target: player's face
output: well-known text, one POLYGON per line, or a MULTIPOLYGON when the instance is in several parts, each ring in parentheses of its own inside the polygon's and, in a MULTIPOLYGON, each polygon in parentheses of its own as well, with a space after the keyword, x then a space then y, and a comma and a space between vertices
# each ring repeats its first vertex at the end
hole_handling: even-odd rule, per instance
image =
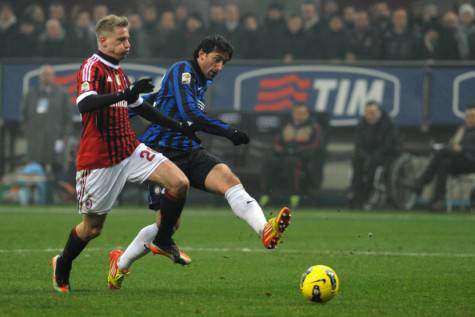
POLYGON ((43 66, 40 73, 39 78, 40 76, 40 81, 42 85, 49 85, 54 83, 54 79, 55 75, 54 70, 51 66, 43 66))
POLYGON ((382 115, 381 111, 378 106, 370 105, 368 106, 366 106, 364 116, 367 123, 371 125, 376 124, 380 119, 382 115))
POLYGON ((112 33, 100 37, 101 52, 102 50, 106 54, 119 60, 121 60, 126 57, 130 50, 131 46, 129 40, 129 32, 127 27, 116 27, 112 33))
POLYGON ((464 116, 465 125, 470 128, 473 127, 475 127, 475 109, 468 109, 466 110, 465 111, 465 118, 464 116))
POLYGON ((307 121, 309 117, 309 112, 307 108, 305 107, 294 107, 292 110, 292 117, 295 124, 301 124, 307 121))
POLYGON ((197 61, 204 76, 208 79, 213 79, 217 74, 223 70, 225 64, 229 58, 226 53, 216 52, 214 51, 206 54, 203 50, 200 50, 197 61))

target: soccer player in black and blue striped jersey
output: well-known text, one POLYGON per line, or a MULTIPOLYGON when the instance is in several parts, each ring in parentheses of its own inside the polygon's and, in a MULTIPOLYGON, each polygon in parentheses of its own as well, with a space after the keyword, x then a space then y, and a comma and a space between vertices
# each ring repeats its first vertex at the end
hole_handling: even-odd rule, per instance
MULTIPOLYGON (((150 147, 162 153, 178 166, 185 174, 193 187, 209 192, 224 195, 234 213, 249 224, 261 238, 264 247, 271 249, 276 247, 282 234, 290 222, 291 215, 288 207, 282 208, 276 217, 267 221, 261 208, 255 199, 248 194, 238 178, 226 164, 203 148, 198 142, 186 136, 153 123, 139 139, 150 147)), ((249 137, 243 132, 222 121, 209 117, 205 111, 205 93, 215 76, 220 73, 233 54, 233 46, 221 35, 212 35, 203 39, 194 52, 193 61, 179 61, 171 66, 164 76, 159 92, 144 97, 163 113, 176 120, 186 122, 198 130, 229 139, 236 146, 249 143, 249 137)), ((129 270, 132 263, 150 251, 155 254, 168 255, 161 251, 157 240, 160 235, 156 223, 142 229, 137 236, 125 251, 113 250, 110 258, 109 285, 120 289, 124 274, 129 270)), ((151 186, 150 191, 149 208, 159 211, 157 215, 163 223, 166 216, 161 209, 161 202, 167 190, 151 186)), ((173 215, 177 222, 173 225, 177 228, 179 215, 173 215)), ((181 263, 170 257, 175 262, 181 263)))

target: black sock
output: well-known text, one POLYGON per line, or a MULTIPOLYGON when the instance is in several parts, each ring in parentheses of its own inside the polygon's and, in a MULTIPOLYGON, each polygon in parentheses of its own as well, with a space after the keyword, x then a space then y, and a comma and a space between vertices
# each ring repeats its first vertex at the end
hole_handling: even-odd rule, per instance
POLYGON ((161 205, 161 221, 159 227, 158 233, 154 240, 155 244, 163 245, 167 245, 171 243, 171 238, 174 232, 174 228, 180 216, 183 209, 185 203, 185 199, 176 197, 168 192, 164 194, 161 205))
POLYGON ((79 238, 76 232, 76 228, 73 228, 70 234, 63 251, 61 255, 62 262, 63 264, 71 266, 71 265, 73 261, 82 251, 86 246, 89 243, 86 241, 84 241, 79 238))

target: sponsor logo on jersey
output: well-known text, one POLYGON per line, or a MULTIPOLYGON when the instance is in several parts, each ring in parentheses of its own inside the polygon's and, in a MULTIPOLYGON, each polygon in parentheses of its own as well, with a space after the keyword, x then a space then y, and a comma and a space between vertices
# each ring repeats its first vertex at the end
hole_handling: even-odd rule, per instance
POLYGON ((181 77, 181 83, 185 85, 185 84, 188 85, 191 83, 191 73, 187 72, 184 72, 181 77))
POLYGON ((86 209, 91 209, 93 205, 93 203, 91 199, 89 197, 87 200, 86 198, 85 205, 84 203, 86 209))
POLYGON ((379 102, 392 117, 398 116, 400 106, 400 83, 398 78, 386 72, 366 68, 339 66, 313 66, 289 66, 264 68, 240 74, 236 79, 235 85, 234 108, 238 110, 251 106, 253 111, 277 111, 289 109, 295 104, 305 104, 315 111, 325 111, 331 115, 331 124, 335 126, 348 126, 355 125, 363 113, 366 102, 372 100, 379 102))

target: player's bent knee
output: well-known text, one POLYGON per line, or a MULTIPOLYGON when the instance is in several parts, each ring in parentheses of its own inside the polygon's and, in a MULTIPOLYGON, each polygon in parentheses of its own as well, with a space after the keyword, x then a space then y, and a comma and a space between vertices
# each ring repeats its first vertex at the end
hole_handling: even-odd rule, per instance
POLYGON ((231 170, 227 165, 223 164, 218 164, 212 169, 206 178, 205 182, 205 186, 208 191, 219 194, 223 194, 230 188, 241 183, 239 179, 231 170))
POLYGON ((232 172, 230 168, 227 168, 222 175, 223 181, 225 184, 231 187, 237 185, 241 183, 240 179, 232 172))
POLYGON ((177 195, 179 197, 185 197, 190 186, 190 182, 186 176, 182 177, 179 177, 173 182, 168 190, 173 193, 177 195))
POLYGON ((211 176, 219 177, 224 182, 231 186, 239 184, 240 182, 239 178, 234 174, 230 168, 230 167, 225 164, 220 164, 215 166, 215 167, 212 171, 213 175, 211 176))

